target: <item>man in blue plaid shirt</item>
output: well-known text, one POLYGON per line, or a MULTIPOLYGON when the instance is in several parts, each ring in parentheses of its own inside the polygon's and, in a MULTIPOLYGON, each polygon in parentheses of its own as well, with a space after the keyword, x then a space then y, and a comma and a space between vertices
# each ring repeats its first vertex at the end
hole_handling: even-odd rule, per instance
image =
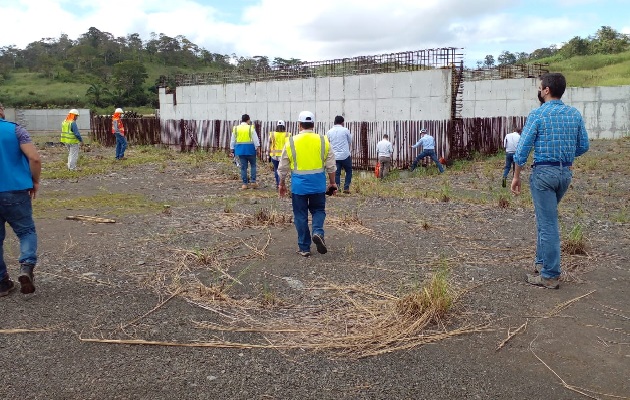
POLYGON ((532 172, 530 176, 530 188, 535 211, 537 234, 535 265, 535 272, 540 274, 526 274, 526 281, 530 284, 552 289, 559 289, 560 265, 560 240, 558 218, 558 205, 569 186, 572 178, 572 164, 575 158, 587 152, 589 148, 588 135, 581 115, 577 109, 566 105, 560 100, 566 89, 566 79, 561 73, 549 73, 541 76, 538 94, 541 106, 529 113, 514 158, 516 166, 511 188, 512 192, 516 195, 520 194, 521 188, 520 174, 533 147, 534 159, 532 172))

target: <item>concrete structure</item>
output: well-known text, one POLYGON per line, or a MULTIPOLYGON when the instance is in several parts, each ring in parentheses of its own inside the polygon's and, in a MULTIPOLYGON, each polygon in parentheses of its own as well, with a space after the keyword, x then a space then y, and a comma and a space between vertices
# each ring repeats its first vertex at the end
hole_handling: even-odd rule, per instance
POLYGON ((160 91, 160 120, 239 120, 242 114, 247 113, 255 120, 266 121, 283 120, 294 121, 301 110, 313 110, 318 121, 332 121, 336 115, 343 115, 350 121, 433 120, 450 119, 450 102, 451 96, 450 69, 337 77, 327 77, 278 81, 270 81, 216 85, 182 86, 177 87, 174 94, 166 94, 164 87, 160 91))
MULTIPOLYGON (((537 97, 538 80, 534 78, 518 79, 485 80, 469 82, 464 82, 463 108, 462 113, 462 118, 482 118, 504 116, 527 116, 532 109, 540 106, 537 97)), ((590 138, 605 139, 612 139, 630 135, 630 86, 614 86, 612 87, 594 87, 586 88, 568 87, 562 99, 565 103, 578 109, 583 116, 590 138)))
MULTIPOLYGON (((238 121, 243 113, 248 113, 254 120, 269 122, 281 119, 291 121, 303 110, 313 110, 318 121, 332 121, 335 115, 343 114, 348 122, 426 121, 449 120, 451 112, 451 69, 437 69, 435 70, 319 78, 212 85, 182 86, 176 88, 174 94, 166 94, 165 89, 160 89, 160 118, 163 122, 181 120, 207 121, 211 120, 238 121)), ((514 117, 527 116, 531 110, 539 105, 536 94, 538 82, 536 78, 521 78, 471 81, 464 81, 462 118, 514 117)), ((630 134, 630 86, 616 87, 568 88, 563 98, 566 103, 577 108, 584 117, 590 138, 616 138, 630 134)))
MULTIPOLYGON (((5 111, 6 120, 19 123, 29 131, 38 132, 44 131, 47 132, 61 132, 61 124, 68 114, 69 109, 15 109, 7 108, 5 111)), ((90 109, 78 109, 80 115, 77 120, 77 124, 82 134, 90 129, 90 109)))

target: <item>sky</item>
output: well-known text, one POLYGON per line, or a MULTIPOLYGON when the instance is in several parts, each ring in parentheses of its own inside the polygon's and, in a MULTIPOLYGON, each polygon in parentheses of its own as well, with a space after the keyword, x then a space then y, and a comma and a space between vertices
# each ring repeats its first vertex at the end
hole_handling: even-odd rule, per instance
POLYGON ((256 56, 295 58, 305 61, 316 61, 446 47, 462 48, 466 65, 473 67, 488 54, 497 58, 502 51, 530 53, 537 49, 555 44, 559 46, 576 36, 584 38, 595 34, 601 26, 609 26, 621 33, 630 34, 630 0, 359 0, 319 0, 315 1, 281 0, 138 0, 113 1, 92 0, 0 0, 3 18, 0 28, 0 47, 14 45, 23 50, 29 43, 46 38, 58 38, 65 33, 73 41, 93 27, 118 37, 137 32, 145 42, 154 33, 173 37, 182 35, 192 42, 214 53, 251 57, 256 56))

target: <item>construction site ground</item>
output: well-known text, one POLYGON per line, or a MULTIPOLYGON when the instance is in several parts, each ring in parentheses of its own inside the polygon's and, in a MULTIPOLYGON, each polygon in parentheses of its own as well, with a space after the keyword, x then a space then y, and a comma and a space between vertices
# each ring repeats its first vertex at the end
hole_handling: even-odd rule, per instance
MULTIPOLYGON (((514 197, 501 186, 502 156, 458 162, 440 176, 434 165, 414 172, 397 171, 381 183, 368 172, 356 171, 351 193, 327 198, 326 241, 329 253, 299 256, 290 199, 279 199, 268 163, 258 162, 260 188, 241 191, 238 170, 223 153, 180 153, 167 149, 131 147, 122 161, 114 161, 114 149, 94 145, 82 151, 78 172, 65 171, 66 149, 36 139, 43 158, 44 178, 34 206, 40 248, 33 295, 22 295, 19 288, 0 300, 0 399, 525 399, 630 398, 630 185, 630 139, 591 142, 591 151, 575 161, 573 184, 559 207, 563 244, 584 234, 574 245, 584 254, 562 253, 563 274, 559 291, 526 285, 523 275, 532 271, 536 229, 526 170, 523 195, 514 197), (420 292, 435 275, 446 276, 454 302, 446 314, 416 325, 400 307, 407 295, 420 292)), ((9 228, 3 254, 13 279, 17 278, 18 241, 9 228)))

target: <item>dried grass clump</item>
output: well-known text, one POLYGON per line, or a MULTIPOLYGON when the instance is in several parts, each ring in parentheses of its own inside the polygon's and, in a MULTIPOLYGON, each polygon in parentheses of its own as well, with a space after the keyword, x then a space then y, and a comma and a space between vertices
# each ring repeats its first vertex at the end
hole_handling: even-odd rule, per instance
POLYGON ((573 255, 587 255, 586 247, 586 243, 584 238, 583 229, 582 225, 578 223, 573 227, 568 236, 562 243, 562 249, 565 253, 573 255))
POLYGON ((255 214, 253 223, 256 225, 263 225, 265 226, 272 225, 272 226, 285 224, 292 223, 293 218, 289 215, 280 214, 275 210, 271 210, 267 208, 260 208, 255 214))
POLYGON ((448 280, 448 270, 442 269, 434 274, 426 285, 410 293, 399 299, 396 306, 399 313, 404 316, 416 318, 429 314, 429 322, 437 322, 446 315, 453 305, 454 299, 454 295, 448 280))

